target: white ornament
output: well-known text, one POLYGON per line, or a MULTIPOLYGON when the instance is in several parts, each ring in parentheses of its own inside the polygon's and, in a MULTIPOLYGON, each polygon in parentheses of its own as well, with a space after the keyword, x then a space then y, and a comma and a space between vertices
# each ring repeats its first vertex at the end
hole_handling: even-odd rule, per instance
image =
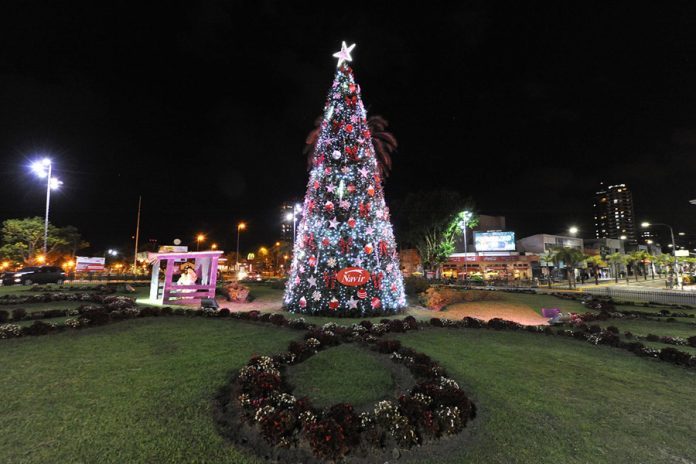
POLYGON ((329 227, 334 229, 338 226, 339 222, 336 217, 335 217, 330 220, 329 221, 329 227))
POLYGON ((321 298, 321 293, 318 291, 314 291, 312 295, 312 297, 314 301, 319 301, 321 298))
POLYGON ((351 62, 352 58, 350 54, 356 45, 355 43, 348 47, 345 41, 342 41, 341 50, 333 55, 333 57, 338 58, 338 63, 337 67, 340 67, 344 61, 351 62))
POLYGON ((334 193, 335 189, 336 189, 336 185, 332 184, 330 184, 326 186, 326 190, 330 193, 334 193))
POLYGON ((334 150, 332 154, 332 158, 335 160, 337 160, 341 158, 341 152, 337 150, 334 150))
POLYGON ((307 279, 307 282, 310 288, 312 287, 316 287, 317 286, 316 277, 312 276, 307 279))
POLYGON ((328 267, 332 268, 336 266, 337 262, 338 261, 334 258, 332 257, 328 259, 327 262, 328 267))
POLYGON ((361 176, 366 178, 368 176, 369 172, 364 166, 360 168, 362 169, 357 170, 360 172, 361 176))
POLYGON ((365 233, 368 235, 373 235, 374 231, 373 227, 369 226, 365 229, 365 233))
POLYGON ((357 305, 359 301, 353 298, 355 297, 351 296, 350 300, 347 301, 347 302, 349 309, 357 309, 357 305))

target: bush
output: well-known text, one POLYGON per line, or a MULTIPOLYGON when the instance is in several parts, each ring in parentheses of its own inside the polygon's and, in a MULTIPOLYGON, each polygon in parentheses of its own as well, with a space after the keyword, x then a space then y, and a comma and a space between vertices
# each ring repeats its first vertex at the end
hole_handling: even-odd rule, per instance
POLYGON ((379 340, 376 344, 377 351, 381 353, 391 353, 399 350, 401 346, 400 340, 394 340, 388 339, 386 340, 379 340))
POLYGON ((502 298, 494 292, 474 290, 459 290, 447 287, 430 287, 421 295, 420 300, 423 305, 430 309, 439 311, 446 306, 456 303, 464 302, 487 301, 498 300, 502 298))
POLYGON ((411 277, 406 277, 404 280, 404 287, 406 295, 415 295, 426 291, 430 287, 430 283, 426 278, 422 277, 413 276, 411 277))
POLYGON ((35 321, 32 325, 25 328, 24 330, 27 335, 35 335, 33 336, 45 335, 49 333, 55 329, 55 327, 42 321, 35 321))
POLYGON ((0 323, 4 323, 8 321, 9 319, 9 312, 5 310, 0 310, 0 323))
POLYGON ((692 336, 687 339, 687 343, 689 346, 696 347, 696 336, 692 336))
POLYGON ((286 325, 287 321, 283 314, 274 314, 270 316, 270 322, 275 325, 280 326, 286 325))
POLYGON ((21 308, 17 308, 12 311, 12 318, 14 321, 18 321, 23 319, 26 317, 27 313, 25 309, 21 308))
POLYGON ((334 420, 329 418, 326 418, 311 424, 307 432, 307 437, 314 454, 319 457, 329 461, 337 461, 348 452, 348 448, 346 444, 346 438, 344 432, 343 427, 334 420))
POLYGON ((108 323, 110 319, 109 314, 103 309, 98 309, 89 309, 84 311, 81 315, 87 322, 88 325, 103 325, 108 323))
POLYGON ((156 307, 145 306, 140 309, 139 317, 143 317, 158 316, 162 313, 161 312, 160 308, 156 307))
POLYGON ((227 308, 221 308, 219 311, 219 316, 222 317, 229 317, 230 315, 230 310, 227 308))
POLYGON ((173 309, 170 307, 162 307, 160 311, 162 315, 172 315, 173 313, 173 309))
POLYGON ((657 335, 653 334, 649 334, 646 336, 646 340, 653 342, 658 342, 660 341, 660 337, 657 335))
POLYGON ((658 356, 661 360, 683 365, 689 366, 692 358, 689 354, 670 347, 661 349, 658 356))
POLYGON ((619 334, 619 329, 617 327, 613 326, 609 326, 605 329, 609 332, 611 332, 615 334, 619 334))

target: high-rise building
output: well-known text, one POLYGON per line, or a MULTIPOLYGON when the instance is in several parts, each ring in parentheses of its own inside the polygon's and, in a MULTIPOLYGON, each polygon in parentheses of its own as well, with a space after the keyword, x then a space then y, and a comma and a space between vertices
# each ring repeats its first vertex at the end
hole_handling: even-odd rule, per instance
POLYGON ((604 183, 600 183, 600 188, 596 193, 594 199, 594 221, 596 234, 596 238, 603 238, 622 239, 624 236, 627 243, 633 244, 637 244, 637 233, 635 221, 632 194, 629 188, 624 184, 620 184, 605 186, 604 183))

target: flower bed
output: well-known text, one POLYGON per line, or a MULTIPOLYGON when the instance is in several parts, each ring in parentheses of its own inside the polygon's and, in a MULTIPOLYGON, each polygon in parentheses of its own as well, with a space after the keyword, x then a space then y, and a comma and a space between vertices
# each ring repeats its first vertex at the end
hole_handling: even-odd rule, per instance
POLYGON ((424 292, 420 294, 419 299, 423 305, 430 309, 438 311, 449 305, 456 303, 482 301, 493 301, 501 299, 500 295, 490 291, 474 290, 462 290, 446 287, 430 287, 424 292))
MULTIPOLYGON (((239 418, 275 452, 280 452, 277 459, 284 461, 300 459, 304 462, 314 462, 309 458, 336 461, 346 456, 369 456, 386 449, 406 449, 461 432, 469 421, 475 417, 475 407, 455 381, 447 377, 445 370, 425 354, 403 347, 395 340, 377 340, 380 336, 396 328, 396 324, 372 324, 365 322, 342 327, 332 323, 316 328, 310 328, 302 342, 291 342, 287 351, 271 357, 254 357, 239 371, 226 404, 227 411, 239 409, 239 414, 231 413, 235 418, 239 418), (320 411, 306 398, 296 398, 282 376, 285 368, 304 361, 318 352, 346 342, 356 342, 391 357, 393 362, 403 364, 419 382, 413 388, 393 400, 380 401, 367 411, 358 413, 351 404, 339 403, 320 411)), ((414 318, 397 322, 401 331, 418 329, 414 318)), ((237 440, 241 434, 231 433, 230 437, 237 440)))

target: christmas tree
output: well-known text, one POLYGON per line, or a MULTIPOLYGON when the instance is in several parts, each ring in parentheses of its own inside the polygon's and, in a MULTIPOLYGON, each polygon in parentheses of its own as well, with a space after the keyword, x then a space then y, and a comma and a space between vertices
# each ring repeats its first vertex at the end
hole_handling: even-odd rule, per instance
POLYGON ((339 59, 337 71, 326 101, 318 138, 312 157, 312 165, 295 243, 292 263, 284 300, 287 309, 294 312, 357 316, 398 312, 406 304, 397 251, 388 209, 385 203, 380 172, 359 87, 355 82, 352 69, 346 64, 354 45, 347 47, 344 41, 341 51, 333 55, 339 59))

